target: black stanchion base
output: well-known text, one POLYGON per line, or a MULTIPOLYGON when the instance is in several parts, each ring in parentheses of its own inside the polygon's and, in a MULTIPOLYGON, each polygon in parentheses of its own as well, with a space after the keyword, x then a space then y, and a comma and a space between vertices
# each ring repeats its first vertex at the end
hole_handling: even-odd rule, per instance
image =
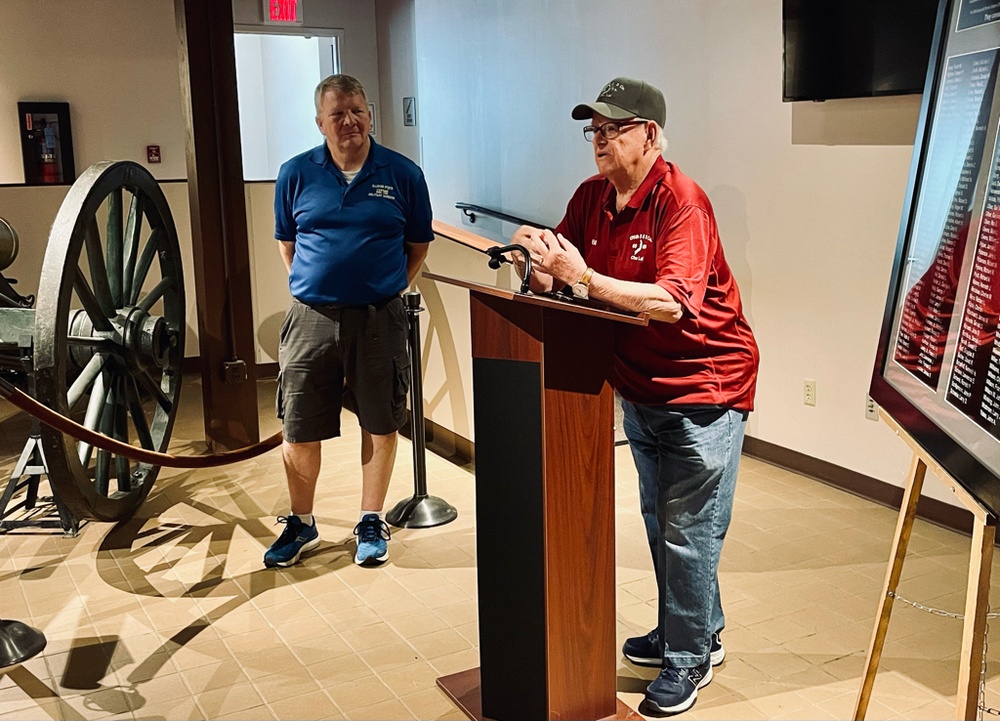
POLYGON ((11 620, 0 620, 0 669, 16 665, 33 657, 39 653, 45 648, 47 641, 42 632, 19 621, 11 620))
POLYGON ((386 520, 394 526, 408 528, 427 528, 446 524, 456 519, 458 514, 457 510, 443 499, 433 496, 412 496, 395 505, 386 515, 386 520))

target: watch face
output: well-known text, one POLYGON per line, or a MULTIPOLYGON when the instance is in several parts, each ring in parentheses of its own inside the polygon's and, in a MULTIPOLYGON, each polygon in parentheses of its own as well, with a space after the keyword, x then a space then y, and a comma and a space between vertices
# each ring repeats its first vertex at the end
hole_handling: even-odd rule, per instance
POLYGON ((582 283, 578 283, 572 286, 572 292, 575 297, 583 299, 587 299, 589 296, 589 290, 588 286, 582 283))

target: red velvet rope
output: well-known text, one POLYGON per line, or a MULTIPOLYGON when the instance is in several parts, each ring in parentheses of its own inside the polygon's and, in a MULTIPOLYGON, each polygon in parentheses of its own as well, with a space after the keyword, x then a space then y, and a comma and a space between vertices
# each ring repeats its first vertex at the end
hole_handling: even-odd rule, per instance
POLYGON ((49 426, 82 442, 136 461, 158 466, 178 468, 205 468, 221 466, 253 458, 273 449, 281 444, 283 437, 281 431, 264 440, 248 447, 222 453, 197 456, 178 456, 153 451, 131 445, 96 432, 57 413, 21 391, 5 379, 0 378, 0 394, 18 408, 49 426))

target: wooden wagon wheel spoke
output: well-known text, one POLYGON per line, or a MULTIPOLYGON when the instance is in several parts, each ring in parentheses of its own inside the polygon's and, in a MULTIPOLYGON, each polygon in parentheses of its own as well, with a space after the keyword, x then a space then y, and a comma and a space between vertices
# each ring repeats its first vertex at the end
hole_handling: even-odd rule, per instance
POLYGON ((143 195, 137 191, 132 198, 126 223, 123 251, 123 267, 122 271, 123 297, 127 300, 133 296, 133 283, 142 227, 143 209, 143 195))
POLYGON ((157 403, 164 411, 168 411, 172 410, 173 403, 170 399, 149 375, 140 371, 133 376, 142 384, 143 388, 153 396, 157 403))
POLYGON ((110 339, 101 337, 89 336, 77 336, 69 335, 66 339, 67 345, 73 347, 85 347, 97 350, 111 351, 115 346, 115 343, 110 339))
POLYGON ((143 406, 140 392, 134 376, 129 376, 124 379, 126 383, 125 390, 128 402, 128 406, 137 438, 143 448, 154 449, 154 443, 143 406))
POLYGON ((147 313, 156 302, 160 300, 163 296, 174 284, 174 279, 168 277, 161 279, 157 284, 136 306, 147 313))
POLYGON ((101 307, 99 302, 91 289, 89 284, 82 274, 79 268, 77 268, 73 284, 74 289, 84 308, 94 325, 95 329, 108 332, 113 331, 113 326, 101 307))
POLYGON ((154 227, 138 261, 133 279, 132 292, 128 299, 130 303, 135 304, 138 300, 139 294, 145 282, 163 234, 163 229, 154 227))
MULTIPOLYGON (((105 373, 101 372, 95 378, 85 416, 84 426, 96 431, 101 420, 101 413, 104 407, 106 394, 105 385, 105 373)), ((89 465, 93 449, 91 445, 86 443, 80 443, 78 449, 78 458, 85 469, 89 465)))
MULTIPOLYGON (((182 265, 177 234, 166 200, 152 175, 134 162, 99 163, 83 173, 70 190, 54 222, 47 247, 35 318, 35 371, 37 400, 64 416, 87 399, 83 425, 128 443, 129 437, 151 451, 166 452, 179 404, 186 323, 182 265), (98 224, 104 223, 103 239, 98 224)), ((160 468, 99 451, 45 426, 41 431, 51 478, 63 503, 79 518, 115 521, 130 517, 149 492, 160 468)))
POLYGON ((124 238, 122 224, 122 187, 112 189, 108 201, 108 214, 106 239, 107 243, 107 254, 106 261, 107 275, 114 304, 118 308, 122 303, 122 279, 123 257, 122 249, 124 238))
MULTIPOLYGON (((95 490, 99 496, 107 497, 110 489, 110 481, 111 461, 114 454, 103 449, 97 449, 97 461, 95 471, 95 490)), ((97 430, 105 435, 113 436, 115 424, 115 397, 114 390, 117 378, 112 377, 107 390, 100 414, 100 423, 97 430)))
POLYGON ((67 393, 67 406, 71 411, 75 407, 86 391, 91 390, 91 388, 107 361, 107 357, 97 353, 88 363, 74 381, 67 393))
MULTIPOLYGON (((113 437, 125 443, 129 443, 128 422, 128 414, 126 394, 127 375, 118 375, 116 379, 114 394, 113 437)), ((127 492, 131 490, 131 468, 129 459, 118 453, 115 457, 117 485, 118 492, 127 492)))
POLYGON ((110 317, 114 315, 115 309, 115 304, 112 297, 105 264, 99 228, 95 218, 88 223, 85 233, 85 239, 90 277, 97 300, 105 316, 110 317))

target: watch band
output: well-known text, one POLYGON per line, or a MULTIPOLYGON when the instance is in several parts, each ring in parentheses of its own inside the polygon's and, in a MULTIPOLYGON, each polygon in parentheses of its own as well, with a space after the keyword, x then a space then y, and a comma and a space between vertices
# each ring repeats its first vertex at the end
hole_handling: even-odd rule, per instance
POLYGON ((577 282, 577 284, 582 284, 588 286, 588 287, 594 273, 594 269, 588 266, 580 278, 577 282))

